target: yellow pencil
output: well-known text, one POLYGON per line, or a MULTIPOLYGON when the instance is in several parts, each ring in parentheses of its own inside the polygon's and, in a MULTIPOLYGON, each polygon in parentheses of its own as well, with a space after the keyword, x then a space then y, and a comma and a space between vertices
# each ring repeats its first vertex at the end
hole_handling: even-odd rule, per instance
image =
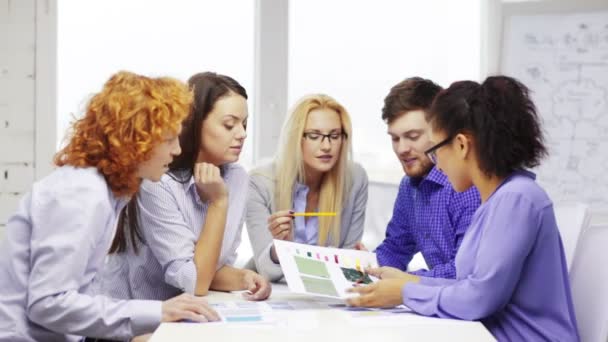
POLYGON ((336 213, 334 212, 297 212, 293 213, 293 216, 336 216, 336 213))

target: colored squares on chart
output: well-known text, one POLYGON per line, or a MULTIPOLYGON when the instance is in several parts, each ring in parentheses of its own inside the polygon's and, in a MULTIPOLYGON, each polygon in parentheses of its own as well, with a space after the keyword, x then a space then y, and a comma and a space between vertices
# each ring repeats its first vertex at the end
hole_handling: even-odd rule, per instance
POLYGON ((313 278, 305 276, 301 276, 302 281, 305 288, 307 292, 337 297, 338 294, 334 285, 332 281, 328 279, 313 278))
POLYGON ((294 256, 295 261, 298 269, 300 273, 314 276, 324 278, 330 278, 330 276, 326 266, 323 262, 315 260, 303 258, 298 256, 294 256))
POLYGON ((347 256, 343 258, 344 265, 347 267, 350 267, 351 263, 351 261, 350 257, 347 256))

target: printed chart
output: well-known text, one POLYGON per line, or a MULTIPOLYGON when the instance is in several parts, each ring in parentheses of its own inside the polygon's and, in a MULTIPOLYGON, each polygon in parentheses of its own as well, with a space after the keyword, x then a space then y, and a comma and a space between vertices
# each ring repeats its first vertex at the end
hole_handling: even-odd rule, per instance
MULTIPOLYGON (((412 310, 403 305, 389 308, 374 308, 352 307, 336 299, 320 298, 312 299, 308 297, 303 297, 292 300, 270 300, 262 302, 229 301, 209 303, 220 315, 221 320, 217 322, 206 322, 205 325, 244 325, 260 327, 271 327, 302 324, 312 326, 318 326, 317 316, 305 315, 316 310, 334 310, 336 315, 341 315, 355 325, 377 325, 397 319, 416 319, 403 317, 407 315, 416 315, 412 310)), ((197 323, 193 321, 185 321, 183 322, 197 323)))
POLYGON ((354 294, 347 293, 346 289, 350 288, 357 284, 368 284, 378 279, 363 272, 366 267, 377 267, 378 263, 374 253, 363 251, 314 246, 279 240, 274 240, 276 250, 286 280, 291 291, 297 293, 303 293, 318 296, 336 298, 350 298, 354 294))
POLYGON ((264 303, 256 302, 223 302, 219 303, 209 303, 216 310, 222 321, 208 323, 208 324, 245 323, 268 323, 273 324, 276 320, 272 314, 272 307, 264 303))

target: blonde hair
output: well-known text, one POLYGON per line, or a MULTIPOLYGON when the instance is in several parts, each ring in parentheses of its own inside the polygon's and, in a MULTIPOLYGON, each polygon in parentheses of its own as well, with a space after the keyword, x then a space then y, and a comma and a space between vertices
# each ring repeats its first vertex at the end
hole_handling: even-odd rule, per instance
POLYGON ((287 210, 293 208, 293 192, 297 181, 304 184, 305 176, 305 171, 302 154, 302 140, 306 122, 310 112, 319 109, 327 109, 335 111, 340 117, 343 132, 346 133, 346 139, 342 140, 339 157, 334 167, 323 176, 321 181, 319 199, 319 212, 335 212, 339 215, 332 217, 319 217, 318 245, 327 246, 329 242, 337 247, 340 240, 341 214, 343 203, 349 194, 351 183, 351 173, 352 149, 351 145, 352 131, 351 121, 348 113, 343 106, 331 97, 323 94, 311 94, 300 99, 291 110, 284 123, 281 133, 279 148, 274 164, 276 178, 274 198, 277 210, 287 210))

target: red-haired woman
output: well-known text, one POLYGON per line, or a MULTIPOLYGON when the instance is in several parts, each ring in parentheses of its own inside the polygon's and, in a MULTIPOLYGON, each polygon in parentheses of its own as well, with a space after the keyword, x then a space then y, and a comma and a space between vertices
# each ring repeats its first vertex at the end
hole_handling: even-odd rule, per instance
POLYGON ((116 229, 117 220, 129 198, 137 191, 143 179, 158 181, 166 171, 173 158, 181 152, 178 137, 182 122, 188 113, 192 100, 191 92, 184 83, 168 78, 150 78, 126 72, 119 72, 108 80, 101 91, 92 98, 82 119, 75 122, 69 144, 54 157, 58 168, 50 175, 35 183, 29 193, 24 196, 16 213, 9 220, 6 229, 6 238, 0 247, 0 341, 78 341, 83 336, 117 339, 127 339, 154 330, 159 323, 184 319, 203 321, 217 319, 217 315, 204 300, 187 294, 164 301, 132 300, 119 300, 96 295, 95 276, 103 263, 116 229))

